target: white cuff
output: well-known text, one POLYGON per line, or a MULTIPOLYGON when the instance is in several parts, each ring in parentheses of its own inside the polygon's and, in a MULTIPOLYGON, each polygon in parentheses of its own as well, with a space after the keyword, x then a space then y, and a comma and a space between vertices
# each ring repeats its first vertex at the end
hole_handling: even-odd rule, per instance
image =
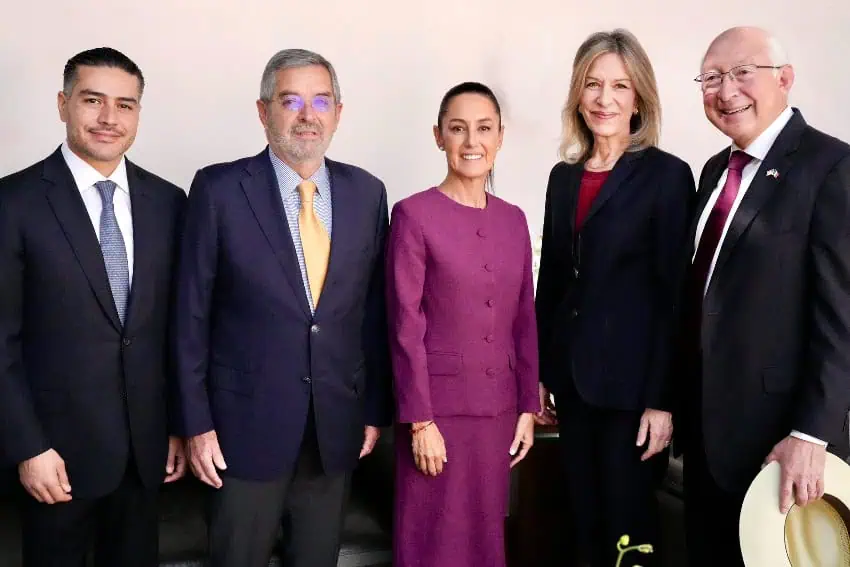
POLYGON ((827 442, 803 433, 796 430, 793 430, 790 435, 799 439, 820 445, 825 447, 829 444, 827 442))

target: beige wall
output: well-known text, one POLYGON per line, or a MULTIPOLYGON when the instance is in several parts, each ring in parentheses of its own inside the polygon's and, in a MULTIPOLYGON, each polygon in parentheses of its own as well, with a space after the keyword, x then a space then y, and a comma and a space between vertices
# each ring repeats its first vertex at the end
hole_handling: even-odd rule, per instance
POLYGON ((130 155, 135 161, 187 189, 197 167, 258 152, 265 143, 254 105, 263 65, 278 48, 303 47, 321 52, 336 65, 342 85, 345 110, 329 156, 363 166, 386 180, 391 202, 440 181, 446 168, 430 134, 439 99, 447 88, 463 80, 481 80, 496 89, 505 108, 506 139, 496 167, 498 194, 523 207, 535 234, 541 222, 546 178, 556 159, 560 107, 566 91, 572 58, 580 42, 593 31, 621 26, 634 31, 649 52, 659 80, 664 112, 663 147, 688 160, 697 174, 704 160, 722 147, 724 140, 705 119, 694 77, 707 42, 722 29, 743 23, 767 26, 783 40, 798 74, 791 98, 812 125, 850 141, 850 0, 718 0, 697 4, 691 0, 523 0, 313 0, 149 0, 112 4, 93 0, 2 2, 0 27, 0 176, 15 171, 47 155, 64 137, 54 104, 64 63, 74 52, 104 44, 123 50, 140 65, 148 81, 139 135, 130 155))

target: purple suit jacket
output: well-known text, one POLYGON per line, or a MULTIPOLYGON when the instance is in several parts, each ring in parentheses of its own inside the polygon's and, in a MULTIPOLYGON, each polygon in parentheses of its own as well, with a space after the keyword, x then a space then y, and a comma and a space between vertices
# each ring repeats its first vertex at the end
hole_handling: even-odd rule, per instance
POLYGON ((495 416, 509 411, 532 412, 539 411, 537 336, 533 292, 531 246, 525 215, 519 208, 489 194, 487 208, 479 209, 460 205, 433 187, 398 202, 393 209, 387 255, 387 303, 398 418, 401 424, 429 420, 436 416, 495 416))

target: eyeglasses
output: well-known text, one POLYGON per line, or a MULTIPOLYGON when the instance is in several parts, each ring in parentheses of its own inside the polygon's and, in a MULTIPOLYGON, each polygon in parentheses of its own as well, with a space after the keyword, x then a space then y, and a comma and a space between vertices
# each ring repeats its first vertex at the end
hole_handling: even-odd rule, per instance
POLYGON ((715 92, 721 88, 723 77, 728 74, 730 79, 738 84, 745 84, 752 80, 759 69, 780 69, 785 65, 772 66, 774 65, 766 65, 746 64, 734 67, 725 72, 712 71, 698 75, 694 80, 701 84, 701 88, 703 92, 715 92))
MULTIPOLYGON (((292 94, 288 94, 281 97, 281 102, 284 108, 289 111, 298 112, 304 108, 306 101, 300 95, 292 94)), ((333 108, 333 97, 326 95, 315 95, 310 102, 310 105, 315 111, 323 113, 328 112, 333 108)))

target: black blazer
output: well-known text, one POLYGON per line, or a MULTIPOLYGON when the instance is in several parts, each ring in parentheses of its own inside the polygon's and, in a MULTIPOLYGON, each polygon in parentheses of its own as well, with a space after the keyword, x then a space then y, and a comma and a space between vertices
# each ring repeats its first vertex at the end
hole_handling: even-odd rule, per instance
POLYGON ((131 446, 140 477, 150 487, 163 480, 167 451, 168 317, 176 236, 185 194, 177 187, 126 161, 134 231, 134 271, 126 327, 122 329, 113 301, 100 247, 85 204, 59 149, 43 161, 0 180, 0 417, 0 455, 5 464, 14 465, 53 447, 65 461, 74 497, 92 498, 104 495, 118 486, 126 469, 131 446))
POLYGON ((689 166, 680 159, 655 147, 622 155, 596 197, 579 235, 574 237, 576 207, 584 164, 558 163, 551 171, 547 190, 542 247, 536 297, 542 381, 553 393, 567 392, 570 379, 584 402, 600 407, 629 410, 668 409, 668 382, 671 329, 686 261, 686 236, 695 181, 689 166))
MULTIPOLYGON (((846 416, 850 407, 850 146, 809 126, 797 110, 782 131, 757 172, 730 225, 703 300, 701 324, 702 368, 702 435, 709 468, 719 485, 731 490, 745 490, 774 445, 795 429, 829 442, 839 454, 847 450, 846 416)), ((698 200, 688 239, 692 253, 698 219, 726 167, 730 151, 728 147, 707 161, 700 178, 698 200)), ((686 419, 676 419, 678 431, 687 435, 686 419)), ((683 436, 685 455, 694 440, 683 436)))

